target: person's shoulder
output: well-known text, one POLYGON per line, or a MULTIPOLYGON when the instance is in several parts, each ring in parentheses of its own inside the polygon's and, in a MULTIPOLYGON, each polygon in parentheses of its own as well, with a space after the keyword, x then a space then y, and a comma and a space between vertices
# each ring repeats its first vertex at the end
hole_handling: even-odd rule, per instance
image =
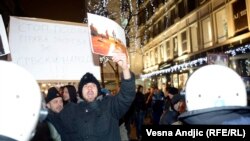
POLYGON ((66 104, 60 113, 66 113, 71 112, 75 110, 78 104, 77 103, 69 102, 70 103, 66 104))
POLYGON ((64 106, 64 110, 66 108, 70 108, 75 107, 79 104, 78 103, 70 102, 64 106))
POLYGON ((115 98, 115 96, 107 95, 109 96, 105 96, 98 102, 103 103, 105 103, 109 101, 110 101, 110 100, 115 98))

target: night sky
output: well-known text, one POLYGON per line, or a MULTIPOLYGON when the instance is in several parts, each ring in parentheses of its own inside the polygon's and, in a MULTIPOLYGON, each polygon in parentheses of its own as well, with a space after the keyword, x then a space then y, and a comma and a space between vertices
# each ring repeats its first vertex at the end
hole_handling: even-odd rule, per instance
POLYGON ((77 22, 83 22, 85 17, 86 17, 87 10, 85 4, 85 0, 1 0, 0 3, 0 12, 3 17, 6 27, 8 24, 9 20, 9 16, 19 16, 23 17, 42 18, 56 20, 66 21, 77 22))

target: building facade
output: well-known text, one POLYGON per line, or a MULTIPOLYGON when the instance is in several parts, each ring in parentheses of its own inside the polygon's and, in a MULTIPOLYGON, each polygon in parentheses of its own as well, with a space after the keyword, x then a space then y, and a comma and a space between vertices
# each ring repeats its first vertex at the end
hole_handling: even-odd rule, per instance
POLYGON ((146 86, 156 85, 160 86, 163 82, 181 89, 185 86, 186 81, 192 72, 204 65, 213 63, 217 59, 225 65, 231 67, 243 77, 249 80, 250 72, 250 0, 138 0, 137 5, 140 10, 137 17, 138 31, 136 40, 139 44, 142 51, 143 61, 143 72, 141 76, 146 86))

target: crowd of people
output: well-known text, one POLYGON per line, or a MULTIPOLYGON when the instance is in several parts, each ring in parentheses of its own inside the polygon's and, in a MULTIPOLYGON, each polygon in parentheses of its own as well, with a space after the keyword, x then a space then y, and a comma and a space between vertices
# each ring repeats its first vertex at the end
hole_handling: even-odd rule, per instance
MULTIPOLYGON (((140 85, 136 87, 134 75, 130 70, 125 56, 121 55, 113 57, 113 61, 118 63, 123 71, 121 82, 118 87, 115 94, 113 94, 105 89, 101 88, 100 84, 93 74, 87 73, 83 75, 78 86, 78 91, 73 85, 68 85, 64 86, 58 90, 54 87, 49 88, 46 98, 45 96, 46 105, 49 110, 49 114, 45 120, 37 124, 37 134, 33 137, 32 141, 38 141, 46 140, 63 141, 74 140, 78 141, 85 140, 129 141, 135 138, 131 138, 132 129, 135 129, 136 136, 136 140, 141 140, 142 136, 142 129, 143 125, 172 125, 195 124, 203 124, 204 118, 211 117, 207 120, 207 124, 230 124, 235 123, 250 124, 249 108, 246 108, 246 103, 242 105, 242 100, 246 100, 246 96, 243 85, 241 83, 240 77, 236 75, 235 80, 232 86, 238 86, 229 92, 223 87, 216 87, 210 97, 215 97, 214 101, 208 101, 207 97, 211 91, 209 85, 202 85, 199 81, 211 83, 209 78, 202 78, 207 75, 198 76, 200 79, 193 84, 191 83, 198 78, 193 79, 199 71, 190 77, 184 94, 177 88, 164 84, 164 87, 153 86, 147 89, 140 85), (240 98, 236 103, 231 102, 227 103, 226 98, 222 99, 223 94, 233 95, 236 100, 240 98), (217 101, 216 105, 201 107, 207 103, 213 103, 217 101), (202 103, 197 104, 197 100, 195 100, 196 93, 199 93, 198 98, 202 103), (196 89, 195 85, 201 85, 202 89, 196 89), (237 117, 230 116, 233 110, 233 115, 237 115, 237 117), (197 121, 197 116, 202 120, 197 121), (223 93, 217 93, 216 90, 223 93), (229 115, 226 118, 225 114, 229 115), (207 116, 200 118, 203 115, 207 116), (236 90, 236 96, 234 90, 236 90), (193 113, 199 113, 198 115, 193 113)), ((219 79, 218 83, 223 83, 219 81, 228 78, 233 79, 234 75, 233 73, 223 78, 219 79)), ((218 78, 224 75, 228 68, 222 68, 220 76, 215 76, 218 78)), ((220 67, 215 70, 219 73, 220 67)), ((218 85, 216 82, 214 85, 218 85)), ((206 73, 211 73, 212 71, 206 73)))
MULTIPOLYGON (((118 64, 122 70, 121 81, 114 94, 100 86, 100 84, 94 75, 89 72, 83 75, 77 88, 72 85, 66 85, 60 88, 52 87, 48 89, 48 93, 44 97, 45 105, 49 113, 36 124, 36 131, 30 140, 33 141, 72 141, 98 140, 117 141, 132 141, 131 134, 135 133, 136 139, 141 141, 144 131, 142 129, 143 125, 188 125, 192 124, 207 125, 250 125, 250 110, 248 101, 248 96, 246 92, 246 87, 240 76, 233 70, 228 67, 220 65, 207 65, 195 71, 188 79, 185 85, 185 92, 181 91, 175 87, 164 85, 159 88, 159 86, 153 86, 148 89, 138 84, 136 88, 134 73, 130 71, 126 55, 118 53, 111 59, 118 64)), ((22 138, 22 136, 6 136, 2 133, 0 139, 13 138, 22 138)), ((39 93, 38 84, 36 89, 32 89, 32 93, 39 93)), ((3 118, 10 118, 7 114, 3 114, 3 118)), ((32 85, 37 83, 32 78, 32 85)), ((10 95, 16 94, 14 90, 10 95)), ((28 91, 31 88, 25 87, 28 91)), ((1 93, 6 93, 6 89, 1 93)), ((38 102, 41 98, 37 97, 38 102)), ((19 100, 19 96, 15 98, 19 100)), ((34 117, 36 115, 32 112, 34 117)), ((6 67, 9 67, 6 63, 6 67)))
MULTIPOLYGON (((179 92, 177 88, 171 87, 165 90, 161 90, 156 87, 150 87, 147 92, 142 85, 138 85, 135 92, 134 97, 131 95, 127 97, 131 104, 121 105, 117 103, 120 100, 125 100, 123 97, 115 99, 113 104, 118 104, 122 110, 123 107, 125 109, 122 113, 117 106, 113 107, 119 109, 112 109, 113 106, 108 104, 110 102, 105 102, 105 106, 100 103, 108 97, 114 99, 121 94, 119 86, 116 94, 110 94, 110 92, 105 89, 101 88, 99 83, 91 73, 86 73, 81 79, 78 90, 82 89, 82 93, 81 97, 77 92, 77 89, 72 85, 66 85, 59 88, 53 87, 49 88, 46 97, 45 95, 46 106, 49 111, 46 120, 40 121, 37 125, 37 130, 35 135, 32 139, 32 141, 40 141, 45 140, 50 141, 72 140, 73 139, 77 140, 81 138, 77 134, 78 130, 83 130, 83 127, 90 127, 86 124, 78 127, 80 129, 73 129, 76 120, 75 116, 82 116, 78 124, 82 121, 86 122, 88 121, 100 128, 101 125, 109 123, 109 124, 113 123, 119 127, 120 134, 115 134, 120 135, 121 141, 126 141, 134 139, 140 140, 142 136, 142 125, 170 125, 176 122, 179 114, 185 110, 185 104, 180 104, 184 102, 184 98, 179 92), (110 121, 113 117, 109 120, 101 110, 113 112, 119 112, 115 114, 117 122, 112 122, 110 121), (131 136, 132 128, 136 129, 135 130, 136 139, 131 136), (86 114, 91 112, 92 110, 96 112, 97 115, 93 114, 87 116, 86 114), (111 106, 110 108, 104 108, 109 110, 104 110, 103 108, 109 106, 111 106), (103 121, 97 122, 102 118, 103 121), (102 105, 103 107, 98 107, 98 105, 102 105), (81 115, 80 112, 86 113, 81 115), (66 121, 58 121, 58 119, 62 120, 66 121), (96 119, 93 121, 89 120, 91 119, 96 119), (94 91, 92 87, 96 88, 94 91), (115 111, 108 111, 111 109, 115 111), (100 117, 98 119, 94 116, 100 117), (146 122, 147 119, 150 122, 146 122)), ((86 131, 81 132, 89 136, 97 134, 94 130, 91 129, 92 134, 86 133, 86 131)), ((99 132, 101 133, 105 133, 104 129, 99 132)), ((108 127, 116 128, 109 125, 105 125, 108 127)), ((93 138, 99 138, 97 136, 93 138)))

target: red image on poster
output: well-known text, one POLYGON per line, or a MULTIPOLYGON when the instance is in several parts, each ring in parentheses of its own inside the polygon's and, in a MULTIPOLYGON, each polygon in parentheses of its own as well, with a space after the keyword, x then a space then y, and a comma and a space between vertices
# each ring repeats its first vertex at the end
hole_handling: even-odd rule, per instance
POLYGON ((109 19, 108 18, 93 14, 88 13, 88 23, 90 34, 91 43, 92 51, 93 53, 98 54, 104 56, 113 56, 114 53, 121 52, 125 52, 128 56, 127 49, 125 43, 126 43, 125 36, 125 34, 123 28, 113 21, 109 19))

